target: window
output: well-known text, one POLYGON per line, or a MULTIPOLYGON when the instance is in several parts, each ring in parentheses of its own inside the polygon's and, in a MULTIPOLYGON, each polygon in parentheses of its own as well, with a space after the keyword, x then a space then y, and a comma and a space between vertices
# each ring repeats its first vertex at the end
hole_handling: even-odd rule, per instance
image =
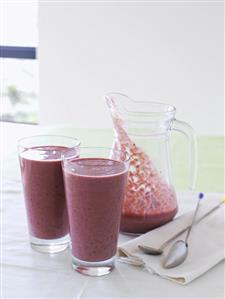
POLYGON ((3 1, 1 4, 1 24, 0 57, 0 66, 1 70, 0 74, 1 90, 1 107, 0 120, 5 121, 28 123, 38 123, 38 62, 36 58, 36 52, 38 37, 37 23, 38 7, 37 1, 25 2, 17 2, 3 1))

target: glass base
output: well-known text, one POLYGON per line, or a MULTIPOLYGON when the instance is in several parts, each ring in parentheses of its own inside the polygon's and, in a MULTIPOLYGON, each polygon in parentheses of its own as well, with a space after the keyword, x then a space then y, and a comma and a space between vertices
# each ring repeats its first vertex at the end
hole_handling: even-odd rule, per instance
POLYGON ((114 269, 115 265, 115 256, 107 260, 98 262, 88 262, 81 260, 77 258, 72 255, 72 265, 75 270, 80 273, 85 275, 92 276, 102 276, 108 274, 114 269))
POLYGON ((122 231, 120 231, 120 233, 126 235, 134 237, 136 237, 140 236, 145 233, 134 233, 122 231))
POLYGON ((48 239, 42 239, 31 236, 30 237, 30 242, 32 249, 41 253, 58 253, 65 250, 69 245, 70 241, 69 234, 61 238, 56 239, 52 239, 46 240, 48 239))

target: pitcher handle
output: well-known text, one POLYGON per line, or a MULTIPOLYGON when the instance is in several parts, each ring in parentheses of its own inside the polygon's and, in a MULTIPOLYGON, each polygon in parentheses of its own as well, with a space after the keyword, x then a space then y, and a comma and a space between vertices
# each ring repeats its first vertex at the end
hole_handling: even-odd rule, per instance
POLYGON ((193 129, 190 125, 185 122, 175 119, 174 119, 172 124, 171 129, 179 132, 186 136, 189 142, 189 189, 192 190, 194 189, 196 183, 197 171, 197 141, 195 133, 193 129))

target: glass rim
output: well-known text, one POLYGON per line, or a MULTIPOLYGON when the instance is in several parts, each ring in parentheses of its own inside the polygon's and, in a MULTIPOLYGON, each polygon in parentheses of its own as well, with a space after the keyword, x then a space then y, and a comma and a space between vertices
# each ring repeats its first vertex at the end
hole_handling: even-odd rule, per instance
MULTIPOLYGON (((125 153, 126 157, 127 158, 123 161, 120 162, 125 163, 126 163, 130 161, 132 155, 130 155, 127 151, 123 151, 120 149, 115 149, 111 147, 107 147, 93 146, 80 146, 79 149, 79 151, 87 149, 88 151, 88 149, 92 150, 90 149, 101 150, 105 150, 112 151, 120 153, 125 153)), ((62 160, 63 162, 66 161, 69 163, 70 163, 69 159, 73 159, 74 160, 74 156, 66 157, 66 151, 67 151, 66 149, 62 155, 62 160)), ((78 159, 81 157, 76 157, 78 158, 75 158, 76 159, 78 159)), ((96 158, 98 158, 97 156, 96 158)))
MULTIPOLYGON (((77 143, 73 146, 68 147, 68 149, 75 148, 75 147, 79 147, 81 143, 79 139, 75 137, 66 136, 64 135, 46 134, 41 134, 39 135, 34 135, 23 137, 17 140, 17 147, 23 147, 23 149, 28 150, 32 150, 32 146, 27 146, 22 144, 23 141, 27 141, 32 139, 44 137, 50 137, 63 138, 69 140, 74 141, 77 143)), ((34 148, 33 150, 38 151, 43 151, 43 149, 34 148)), ((47 148, 46 152, 50 152, 53 150, 48 150, 47 148)))

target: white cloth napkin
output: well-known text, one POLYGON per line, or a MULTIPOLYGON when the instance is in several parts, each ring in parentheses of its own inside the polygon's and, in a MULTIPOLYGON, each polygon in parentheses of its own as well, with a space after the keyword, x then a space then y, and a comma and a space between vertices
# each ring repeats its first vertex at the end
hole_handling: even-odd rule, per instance
MULTIPOLYGON (((193 213, 195 211, 191 211, 177 218, 171 222, 161 227, 144 234, 119 246, 118 251, 119 261, 142 267, 151 273, 178 283, 184 285, 188 283, 202 275, 225 258, 224 216, 225 204, 223 204, 211 214, 194 226, 192 230, 188 241, 189 247, 189 253, 184 263, 174 268, 168 269, 164 269, 161 264, 162 259, 164 254, 166 254, 171 246, 176 240, 180 239, 184 240, 186 232, 170 243, 164 250, 163 255, 159 256, 145 255, 138 247, 138 245, 145 245, 158 248, 167 240, 177 233, 191 224, 193 213)), ((212 197, 212 195, 208 196, 201 202, 197 217, 197 220, 223 200, 223 194, 212 197)))

